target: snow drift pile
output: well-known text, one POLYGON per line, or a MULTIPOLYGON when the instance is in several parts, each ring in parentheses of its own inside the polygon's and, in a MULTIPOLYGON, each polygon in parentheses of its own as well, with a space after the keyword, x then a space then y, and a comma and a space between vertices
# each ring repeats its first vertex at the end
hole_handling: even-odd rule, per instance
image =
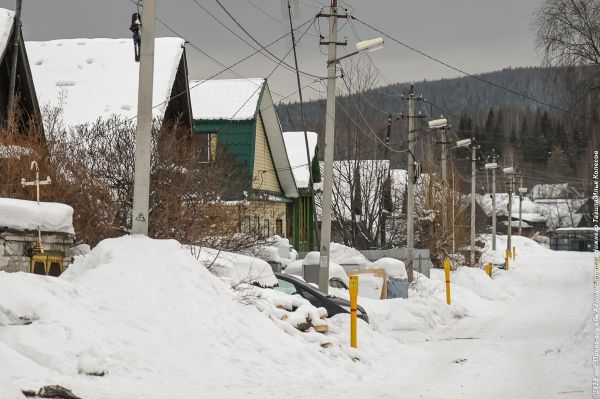
MULTIPOLYGON (((278 314, 279 327, 255 307, 241 304, 236 291, 213 275, 176 241, 135 237, 104 240, 87 255, 79 258, 59 279, 22 273, 0 273, 0 376, 8 377, 20 389, 36 390, 45 385, 57 384, 67 387, 85 399, 142 397, 149 398, 183 397, 211 386, 214 396, 219 398, 219 388, 231 395, 238 389, 245 394, 277 384, 271 373, 277 369, 278 381, 285 381, 300 390, 317 379, 324 385, 336 380, 350 378, 343 364, 353 364, 343 350, 334 347, 339 341, 331 332, 335 329, 322 319, 322 312, 301 299, 291 296, 293 303, 286 305, 283 297, 271 300, 257 288, 259 306, 263 312, 287 312, 287 320, 278 314), (309 315, 312 323, 305 333, 287 328, 291 323, 309 315), (326 325, 330 331, 325 335, 315 332, 319 325, 326 325), (333 356, 324 356, 323 351, 331 352, 333 356), (298 369, 307 370, 299 377, 298 369), (230 367, 241 363, 244 367, 230 367)), ((3 398, 13 399, 15 390, 3 384, 8 390, 3 398)))

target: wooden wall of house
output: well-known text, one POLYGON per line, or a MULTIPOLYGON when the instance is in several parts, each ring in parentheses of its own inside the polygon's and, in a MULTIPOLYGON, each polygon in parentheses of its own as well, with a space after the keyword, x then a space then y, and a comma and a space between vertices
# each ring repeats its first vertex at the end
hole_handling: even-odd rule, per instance
POLYGON ((256 129, 254 167, 252 189, 261 190, 277 193, 283 193, 279 183, 275 167, 273 161, 265 132, 264 124, 261 116, 259 112, 256 119, 256 129))

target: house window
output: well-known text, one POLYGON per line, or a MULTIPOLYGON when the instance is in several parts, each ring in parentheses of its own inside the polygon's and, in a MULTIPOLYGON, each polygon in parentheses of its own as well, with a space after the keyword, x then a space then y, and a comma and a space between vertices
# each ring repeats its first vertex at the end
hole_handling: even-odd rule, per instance
POLYGON ((217 147, 218 149, 217 135, 216 133, 213 133, 209 134, 209 160, 211 161, 215 161, 217 157, 217 147))
POLYGON ((260 230, 260 220, 258 216, 257 215, 254 219, 254 234, 259 234, 260 230))
POLYGON ((264 237, 267 238, 270 236, 270 226, 269 219, 265 219, 264 222, 264 227, 263 225, 264 231, 264 237))
POLYGON ((278 236, 283 237, 283 224, 282 219, 276 219, 276 233, 278 236))
POLYGON ((201 162, 211 162, 215 160, 217 156, 217 133, 201 133, 194 135, 194 139, 195 145, 199 152, 201 162))

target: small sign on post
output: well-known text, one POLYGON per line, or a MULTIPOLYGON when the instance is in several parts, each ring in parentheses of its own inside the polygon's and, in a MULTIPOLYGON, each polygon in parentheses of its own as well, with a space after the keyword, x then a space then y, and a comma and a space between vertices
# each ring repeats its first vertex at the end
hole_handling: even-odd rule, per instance
POLYGON ((351 319, 351 347, 356 348, 357 346, 357 305, 358 283, 358 275, 353 275, 349 277, 349 284, 351 319))

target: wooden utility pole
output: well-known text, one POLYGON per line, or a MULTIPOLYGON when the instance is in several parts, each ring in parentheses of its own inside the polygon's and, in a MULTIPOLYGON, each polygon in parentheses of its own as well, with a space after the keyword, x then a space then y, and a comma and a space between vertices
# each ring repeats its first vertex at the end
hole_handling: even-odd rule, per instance
POLYGON ((7 109, 8 123, 8 128, 10 131, 11 125, 15 117, 13 112, 14 110, 14 102, 16 86, 16 81, 18 58, 20 40, 21 26, 21 20, 22 0, 17 0, 16 5, 16 10, 13 23, 13 51, 11 60, 11 64, 9 86, 7 109))
POLYGON ((136 234, 148 235, 149 215, 149 200, 151 155, 153 75, 154 71, 154 45, 156 6, 156 0, 144 0, 142 12, 142 30, 139 75, 137 124, 135 142, 135 160, 132 226, 131 233, 136 234))

